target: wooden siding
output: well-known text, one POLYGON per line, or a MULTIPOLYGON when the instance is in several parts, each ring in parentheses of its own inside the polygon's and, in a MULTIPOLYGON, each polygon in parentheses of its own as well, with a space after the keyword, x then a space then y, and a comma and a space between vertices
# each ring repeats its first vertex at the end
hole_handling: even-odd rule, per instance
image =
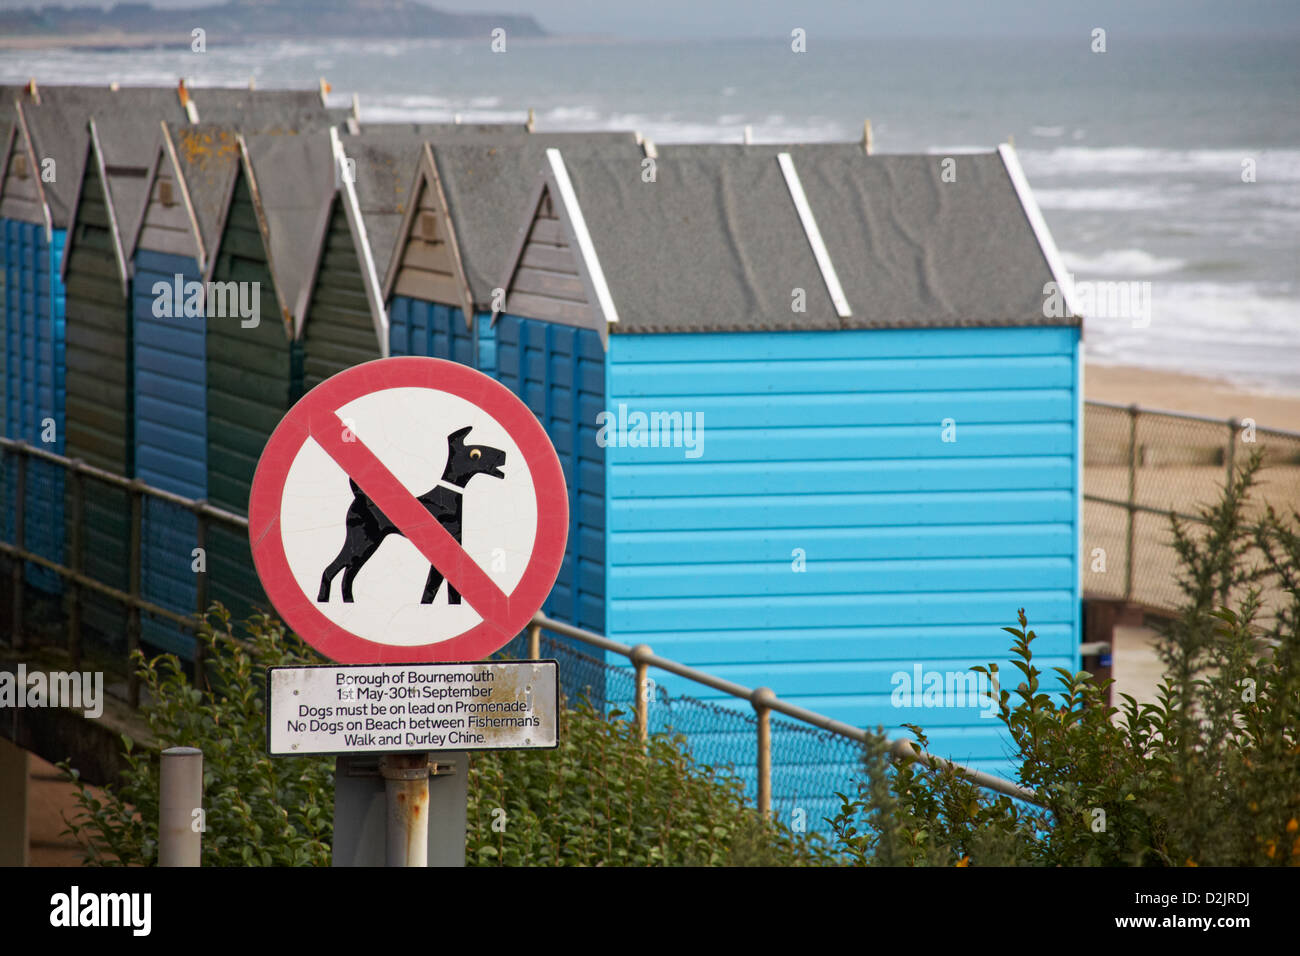
MULTIPOLYGON (((701 454, 689 458, 685 447, 628 447, 613 436, 607 454, 608 634, 750 686, 770 685, 784 698, 857 726, 921 724, 930 735, 933 751, 994 772, 1008 773, 1001 725, 970 708, 891 707, 892 675, 919 664, 927 671, 958 672, 994 660, 1008 673, 1005 627, 1023 605, 1039 636, 1040 668, 1079 666, 1078 447, 1077 329, 961 329, 951 330, 611 336, 607 370, 608 410, 702 414, 701 454), (956 442, 942 441, 942 421, 955 419, 956 442)), ((700 693, 665 676, 669 692, 700 693)))
MULTIPOLYGON (((66 365, 67 455, 123 476, 133 475, 131 339, 130 303, 124 299, 104 190, 96 163, 87 167, 76 214, 66 270, 67 308, 66 365)), ((124 590, 129 588, 130 499, 126 492, 86 478, 83 482, 81 569, 96 579, 124 590)), ((83 594, 83 624, 120 647, 125 638, 125 611, 120 604, 93 591, 83 594)), ((69 516, 75 505, 70 481, 66 507, 69 516)), ((67 529, 68 554, 72 555, 72 522, 67 529)))
MULTIPOLYGON (((178 274, 183 283, 202 279, 196 259, 137 249, 132 294, 132 344, 134 392, 133 427, 135 475, 147 484, 196 500, 206 497, 205 333, 202 318, 155 315, 156 283, 173 289, 178 274)), ((196 610, 197 580, 192 565, 198 523, 191 513, 159 500, 146 498, 143 503, 141 563, 141 591, 149 601, 185 615, 196 610)), ((193 653, 193 638, 171 622, 142 616, 142 636, 149 644, 190 658, 193 653)))
POLYGON ((411 221, 411 233, 400 240, 398 269, 393 286, 393 296, 403 296, 451 305, 463 305, 464 294, 456 269, 450 245, 445 239, 451 232, 444 211, 439 207, 434 190, 422 181, 416 201, 416 211, 411 221), (427 213, 436 217, 436 231, 433 242, 421 237, 421 220, 427 213))
POLYGON ((593 331, 502 314, 493 327, 495 346, 494 366, 486 370, 520 397, 543 423, 560 459, 569 495, 570 525, 565 560, 545 607, 546 612, 556 618, 603 634, 605 626, 605 501, 605 450, 597 445, 597 416, 604 406, 604 352, 598 333, 593 331))
POLYGON ((138 237, 137 248, 197 259, 200 253, 192 222, 181 192, 181 184, 169 155, 164 149, 159 156, 157 173, 151 186, 138 237), (164 188, 171 188, 171 205, 164 205, 162 194, 164 188))
MULTIPOLYGON (((47 241, 43 225, 2 218, 0 225, 4 249, 5 292, 4 305, 5 373, 4 434, 55 453, 64 452, 64 311, 66 304, 58 267, 67 233, 55 229, 52 242, 47 241), (54 421, 53 441, 47 441, 45 422, 48 418, 54 421)), ((63 470, 43 462, 29 461, 27 467, 25 522, 26 545, 35 552, 54 561, 64 560, 63 470)), ((14 460, 6 459, 4 471, 4 532, 7 540, 12 540, 15 514, 11 490, 16 476, 14 460)), ((27 582, 49 593, 61 593, 63 584, 55 573, 30 563, 26 570, 27 582)))
POLYGON ((7 163, 4 181, 0 186, 0 218, 44 225, 45 220, 39 185, 39 156, 34 170, 27 152, 27 144, 20 127, 16 124, 7 163), (19 163, 14 162, 20 158, 25 167, 26 176, 18 176, 19 163))
MULTIPOLYGON (((208 496, 213 505, 246 515, 253 474, 265 443, 301 390, 302 375, 300 350, 288 341, 247 181, 241 170, 213 275, 213 282, 257 283, 260 294, 260 320, 255 327, 244 328, 239 317, 211 317, 207 324, 207 428, 208 496)), ((223 602, 238 622, 244 620, 257 606, 270 608, 254 569, 247 533, 215 525, 209 529, 208 563, 211 599, 223 602)))
POLYGON ((303 367, 303 392, 308 391, 329 377, 352 366, 382 357, 360 264, 342 202, 335 199, 302 337, 303 367))
MULTIPOLYGON (((477 368, 473 333, 467 328, 462 309, 455 307, 398 295, 392 301, 389 308, 389 322, 390 356, 418 355, 446 359, 477 368)), ((483 316, 478 320, 485 324, 490 322, 490 316, 483 316)))
POLYGON ((595 311, 588 299, 580 273, 576 250, 570 247, 563 224, 559 219, 548 189, 544 190, 507 292, 506 307, 510 313, 530 318, 588 327, 595 326, 595 311))

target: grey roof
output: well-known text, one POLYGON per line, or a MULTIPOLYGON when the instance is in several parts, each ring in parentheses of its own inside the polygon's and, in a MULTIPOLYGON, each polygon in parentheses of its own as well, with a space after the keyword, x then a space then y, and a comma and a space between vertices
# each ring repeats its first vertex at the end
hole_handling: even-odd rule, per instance
MULTIPOLYGON (((57 174, 54 181, 43 184, 54 228, 65 228, 69 225, 89 140, 88 121, 94 118, 106 161, 115 166, 147 168, 157 145, 161 120, 185 117, 174 91, 158 88, 130 87, 114 91, 106 87, 41 86, 39 105, 23 93, 23 109, 38 161, 53 157, 57 174)), ((137 179, 128 174, 121 177, 112 194, 116 209, 134 218, 144 199, 137 179)))
POLYGON ((334 192, 333 154, 328 131, 319 130, 298 134, 253 134, 245 137, 257 193, 268 230, 272 272, 282 304, 293 317, 305 297, 318 250, 312 247, 311 238, 319 235, 322 216, 326 214, 334 192))
POLYGON ((522 218, 529 213, 525 206, 546 163, 545 150, 554 146, 562 149, 566 157, 602 156, 639 176, 642 151, 632 134, 567 134, 531 134, 526 139, 485 144, 433 144, 433 152, 454 228, 460 254, 475 304, 485 308, 491 301, 492 289, 500 284, 522 218))
POLYGON ((55 178, 51 181, 41 181, 53 227, 62 229, 68 226, 89 142, 88 120, 97 112, 107 112, 113 109, 115 94, 107 88, 54 87, 41 89, 39 106, 29 99, 23 103, 23 112, 37 164, 41 165, 48 159, 54 160, 55 178))
POLYGON ((988 325, 1079 325, 1077 317, 1045 318, 1043 287, 1054 278, 1000 155, 995 152, 955 156, 955 182, 942 181, 943 157, 935 155, 880 155, 854 160, 839 156, 794 157, 799 177, 853 312, 843 323, 850 328, 988 325))
POLYGON ((298 131, 329 128, 337 122, 330 109, 326 109, 317 90, 250 90, 246 88, 190 88, 189 93, 201 123, 214 123, 239 126, 242 130, 259 132, 298 131))
POLYGON ((237 131, 232 127, 202 122, 198 125, 168 124, 168 133, 193 207, 204 249, 210 252, 218 248, 234 183, 240 169, 240 157, 237 131))
POLYGON ((655 183, 642 183, 638 168, 589 157, 563 155, 619 317, 613 332, 645 332, 912 327, 925 326, 1076 324, 1078 319, 1044 319, 1043 288, 1053 277, 998 153, 959 156, 956 182, 942 183, 941 156, 866 155, 859 144, 811 144, 788 148, 762 145, 660 148, 655 183), (775 154, 789 151, 852 313, 843 319, 836 314, 775 154), (792 312, 792 291, 805 289, 807 312, 792 312))
POLYGON ((342 142, 345 155, 355 163, 355 189, 377 273, 381 280, 386 273, 393 255, 402 218, 410 201, 424 140, 423 136, 409 133, 375 133, 367 129, 360 135, 344 138, 342 142))
POLYGON ((709 331, 735 329, 835 329, 841 327, 774 155, 738 149, 721 154, 658 160, 655 182, 643 182, 641 162, 562 154, 620 321, 610 331, 633 332, 709 331), (804 289, 805 312, 792 311, 795 289, 804 289))
POLYGON ((432 136, 460 134, 469 137, 480 136, 527 135, 528 131, 526 124, 425 123, 413 122, 375 123, 361 122, 356 135, 387 135, 404 134, 428 137, 432 136))

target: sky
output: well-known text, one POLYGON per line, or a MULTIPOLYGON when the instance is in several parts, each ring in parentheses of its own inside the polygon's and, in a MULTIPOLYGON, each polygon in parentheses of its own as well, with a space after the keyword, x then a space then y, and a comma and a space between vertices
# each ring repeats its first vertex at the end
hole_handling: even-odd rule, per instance
MULTIPOLYGON (((1127 32, 1146 34, 1201 34, 1300 33, 1300 3, 1295 0, 907 0, 605 0, 448 0, 432 4, 450 11, 530 13, 551 33, 613 36, 646 39, 771 36, 801 26, 811 37, 819 33, 842 37, 887 36, 1068 35, 1103 27, 1111 34, 1127 32)), ((0 0, 0 8, 83 4, 74 0, 0 0)), ((176 8, 208 5, 215 0, 153 0, 154 6, 176 8)))

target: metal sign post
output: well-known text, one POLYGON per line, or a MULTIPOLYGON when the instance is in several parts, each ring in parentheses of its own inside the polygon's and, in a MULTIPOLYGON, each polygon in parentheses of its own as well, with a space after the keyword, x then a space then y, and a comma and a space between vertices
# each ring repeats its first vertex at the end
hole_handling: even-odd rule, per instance
POLYGON ((380 845, 388 866, 463 862, 467 761, 452 754, 471 750, 557 746, 558 676, 556 662, 449 663, 486 658, 523 631, 548 595, 563 562, 568 529, 568 499, 559 459, 536 416, 502 384, 466 366, 430 358, 400 357, 354 366, 318 385, 293 407, 273 432, 258 463, 249 502, 249 535, 256 568, 268 596, 291 628, 340 667, 272 668, 268 674, 268 752, 273 755, 336 754, 335 865, 374 865, 380 845))

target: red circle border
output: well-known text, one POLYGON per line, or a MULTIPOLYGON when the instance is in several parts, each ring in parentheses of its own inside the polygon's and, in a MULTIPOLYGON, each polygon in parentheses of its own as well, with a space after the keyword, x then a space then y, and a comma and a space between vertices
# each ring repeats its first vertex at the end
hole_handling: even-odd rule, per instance
POLYGON ((329 659, 342 664, 469 661, 485 659, 523 631, 549 595, 563 561, 568 532, 568 499, 563 471, 551 441, 533 412, 505 386, 475 369, 442 359, 411 356, 376 360, 344 370, 316 386, 290 409, 268 440, 255 471, 249 501, 249 535, 255 567, 270 600, 292 630, 329 659), (459 636, 430 644, 402 646, 381 644, 355 635, 328 618, 298 584, 287 561, 280 529, 279 510, 289 470, 310 434, 312 421, 326 415, 333 426, 338 424, 337 409, 367 394, 401 387, 420 387, 453 394, 482 409, 504 427, 521 451, 532 477, 537 501, 537 528, 532 553, 522 578, 507 596, 507 619, 500 623, 484 620, 459 636))

